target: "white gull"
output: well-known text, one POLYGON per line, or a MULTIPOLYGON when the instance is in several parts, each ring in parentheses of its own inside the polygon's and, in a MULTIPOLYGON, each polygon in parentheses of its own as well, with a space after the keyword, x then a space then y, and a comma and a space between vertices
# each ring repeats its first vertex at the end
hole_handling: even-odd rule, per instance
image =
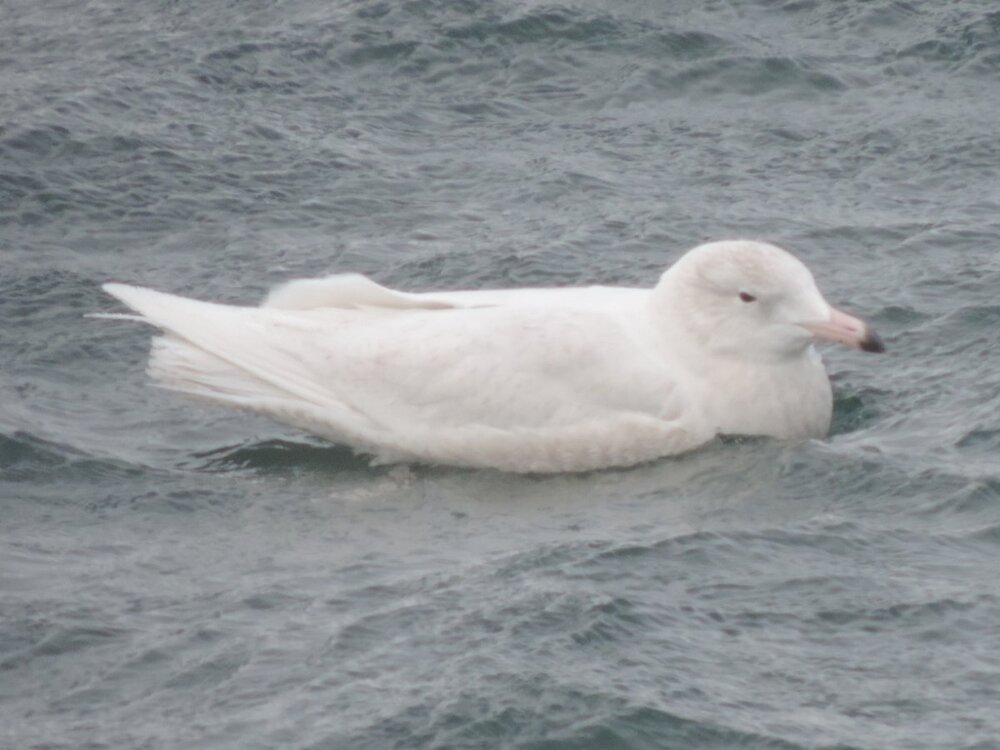
POLYGON ((808 269, 785 250, 759 241, 727 241, 700 245, 675 262, 652 289, 604 287, 400 293, 354 273, 290 282, 272 292, 260 307, 231 306, 199 301, 123 284, 107 284, 103 288, 166 333, 153 342, 149 371, 160 386, 265 415, 373 456, 376 463, 420 462, 525 472, 567 472, 630 465, 694 449, 720 435, 762 435, 788 439, 825 436, 831 423, 831 384, 812 341, 820 337, 868 351, 883 351, 882 342, 865 323, 831 307, 820 294, 808 269))

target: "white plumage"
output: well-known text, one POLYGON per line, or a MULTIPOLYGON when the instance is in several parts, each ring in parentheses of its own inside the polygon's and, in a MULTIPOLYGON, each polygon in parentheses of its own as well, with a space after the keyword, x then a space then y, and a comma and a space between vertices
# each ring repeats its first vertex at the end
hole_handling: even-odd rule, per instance
POLYGON ((742 241, 713 243, 692 250, 666 272, 655 289, 600 287, 407 294, 390 290, 354 273, 288 283, 271 293, 260 307, 241 307, 202 302, 124 284, 107 284, 104 288, 166 334, 154 340, 149 372, 163 387, 261 413, 374 456, 378 462, 413 461, 529 472, 578 471, 633 464, 692 449, 720 434, 760 434, 786 438, 823 436, 829 428, 832 399, 828 378, 811 342, 814 334, 877 351, 882 345, 862 322, 833 310, 821 297, 807 269, 787 252, 768 244, 742 241))

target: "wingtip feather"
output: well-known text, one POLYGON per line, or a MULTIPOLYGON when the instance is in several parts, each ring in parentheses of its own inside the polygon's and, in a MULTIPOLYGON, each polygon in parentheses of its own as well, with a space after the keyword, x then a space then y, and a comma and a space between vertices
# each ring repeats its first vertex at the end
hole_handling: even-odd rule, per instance
POLYGON ((152 291, 133 285, 116 282, 109 282, 102 285, 103 291, 137 312, 141 312, 139 309, 139 300, 144 292, 152 291))

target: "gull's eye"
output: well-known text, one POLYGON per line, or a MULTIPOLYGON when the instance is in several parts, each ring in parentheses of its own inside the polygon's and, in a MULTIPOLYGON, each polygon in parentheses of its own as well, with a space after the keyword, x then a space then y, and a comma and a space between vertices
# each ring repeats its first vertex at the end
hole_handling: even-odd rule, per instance
POLYGON ((745 303, 750 303, 756 301, 756 297, 746 292, 739 292, 739 298, 745 303))

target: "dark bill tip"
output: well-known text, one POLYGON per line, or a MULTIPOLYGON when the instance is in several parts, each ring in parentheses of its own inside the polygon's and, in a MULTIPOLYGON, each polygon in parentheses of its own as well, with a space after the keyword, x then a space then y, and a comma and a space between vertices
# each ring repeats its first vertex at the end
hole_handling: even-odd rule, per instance
POLYGON ((886 349, 883 341, 879 335, 872 330, 868 330, 864 339, 859 344, 859 348, 865 352, 878 353, 884 353, 886 349))

